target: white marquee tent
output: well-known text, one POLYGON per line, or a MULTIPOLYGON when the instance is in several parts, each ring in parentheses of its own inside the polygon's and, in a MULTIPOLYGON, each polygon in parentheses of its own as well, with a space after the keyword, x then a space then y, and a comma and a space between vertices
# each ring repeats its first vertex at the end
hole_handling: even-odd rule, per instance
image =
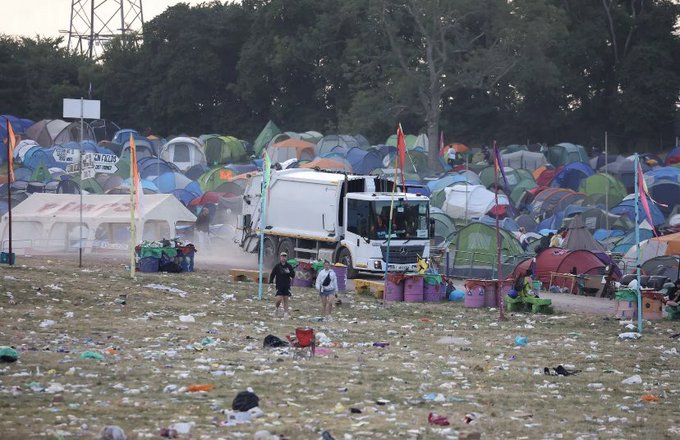
MULTIPOLYGON (((79 241, 80 211, 80 194, 57 194, 35 193, 12 209, 12 224, 13 250, 28 252, 37 251, 60 252, 77 250, 79 241)), ((130 195, 83 195, 83 228, 82 233, 84 252, 96 252, 127 249, 130 241, 130 195)), ((143 210, 141 216, 137 213, 136 217, 137 241, 146 240, 155 240, 176 237, 176 227, 195 223, 196 217, 171 194, 154 194, 143 196, 143 210)), ((5 251, 8 246, 8 214, 4 214, 0 222, 0 231, 2 231, 2 247, 5 251)))

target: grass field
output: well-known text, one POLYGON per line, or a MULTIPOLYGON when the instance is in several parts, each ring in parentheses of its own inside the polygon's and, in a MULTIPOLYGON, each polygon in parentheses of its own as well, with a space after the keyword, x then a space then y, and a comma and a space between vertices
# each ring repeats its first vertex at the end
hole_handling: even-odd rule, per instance
POLYGON ((383 305, 372 297, 346 294, 333 322, 316 322, 311 318, 318 316, 318 298, 312 290, 295 289, 293 299, 293 319, 274 319, 271 295, 257 301, 257 285, 231 282, 225 270, 207 269, 188 274, 140 274, 132 281, 119 260, 87 261, 83 270, 72 261, 20 257, 16 267, 0 266, 0 345, 14 345, 20 353, 19 362, 0 364, 0 438, 96 438, 105 425, 120 425, 130 438, 159 438, 160 429, 179 422, 192 422, 191 439, 248 438, 261 429, 289 439, 316 439, 326 429, 337 439, 458 438, 459 434, 480 433, 482 438, 655 438, 680 438, 680 342, 669 335, 680 332, 678 323, 664 321, 648 324, 640 341, 618 341, 618 334, 627 330, 617 321, 598 316, 572 315, 509 315, 505 322, 497 322, 497 310, 465 309, 460 303, 383 305), (332 341, 313 359, 295 359, 284 349, 262 349, 262 341, 269 333, 283 338, 305 324, 313 327, 332 341), (235 394, 249 387, 259 396, 263 416, 243 425, 223 426, 235 394), (573 376, 545 376, 542 368, 562 365, 583 371, 573 376), (451 426, 428 425, 429 412, 447 416, 451 426), (152 282, 186 291, 186 296, 145 287, 152 282), (214 384, 210 392, 185 392, 191 384, 214 384), (105 354, 105 361, 79 358, 85 350, 105 354), (643 383, 627 385, 621 382, 637 373, 643 383), (528 346, 515 347, 515 336, 527 336, 528 346), (196 322, 181 322, 179 315, 191 315, 196 322), (440 394, 435 402, 425 398, 429 393, 440 394), (214 338, 215 344, 202 345, 205 337, 214 338), (644 395, 654 396, 658 401, 642 401, 644 395), (375 342, 390 343, 384 348, 371 346, 375 342))

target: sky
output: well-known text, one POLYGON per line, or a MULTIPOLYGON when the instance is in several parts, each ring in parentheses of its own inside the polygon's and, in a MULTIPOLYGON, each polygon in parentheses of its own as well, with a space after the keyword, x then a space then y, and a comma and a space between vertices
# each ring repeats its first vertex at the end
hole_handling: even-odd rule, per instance
MULTIPOLYGON (((59 30, 68 30, 72 0, 0 0, 0 11, 2 11, 2 25, 0 25, 0 33, 11 35, 33 37, 37 35, 48 37, 56 37, 60 35, 59 30)), ((206 2, 206 0, 142 0, 144 17, 145 21, 149 21, 168 7, 178 3, 186 3, 194 5, 206 2)))

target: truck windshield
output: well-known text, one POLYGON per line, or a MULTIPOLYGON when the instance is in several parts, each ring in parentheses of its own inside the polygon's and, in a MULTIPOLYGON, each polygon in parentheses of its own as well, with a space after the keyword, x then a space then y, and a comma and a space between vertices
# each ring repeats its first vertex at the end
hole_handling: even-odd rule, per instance
MULTIPOLYGON (((392 238, 405 239, 425 239, 429 238, 428 229, 428 202, 414 202, 395 200, 392 213, 392 228, 391 230, 392 238)), ((370 203, 370 221, 371 227, 369 233, 369 238, 374 239, 387 239, 388 235, 388 228, 390 216, 390 201, 375 201, 370 203)))

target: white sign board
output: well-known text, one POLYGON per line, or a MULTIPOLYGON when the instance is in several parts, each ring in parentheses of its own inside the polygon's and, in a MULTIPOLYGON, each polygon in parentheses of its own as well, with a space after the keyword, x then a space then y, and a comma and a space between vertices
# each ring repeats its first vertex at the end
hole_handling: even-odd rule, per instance
POLYGON ((65 98, 63 101, 63 117, 68 118, 81 119, 79 118, 90 119, 100 119, 100 100, 71 99, 65 98))
POLYGON ((55 148, 53 153, 53 157, 57 162, 64 163, 73 163, 78 162, 79 158, 79 150, 75 149, 65 148, 55 148))
POLYGON ((95 174, 94 153, 85 153, 82 158, 81 179, 83 180, 89 178, 94 178, 95 174))
MULTIPOLYGON (((116 164, 119 159, 115 154, 85 153, 83 157, 84 164, 86 159, 89 155, 93 164, 93 169, 95 173, 102 173, 111 174, 115 173, 118 169, 116 164)), ((56 148, 53 153, 53 157, 57 162, 70 164, 66 168, 67 173, 76 173, 80 171, 79 162, 79 155, 80 151, 75 149, 60 148, 56 148)), ((84 166, 84 169, 89 168, 84 166)))

